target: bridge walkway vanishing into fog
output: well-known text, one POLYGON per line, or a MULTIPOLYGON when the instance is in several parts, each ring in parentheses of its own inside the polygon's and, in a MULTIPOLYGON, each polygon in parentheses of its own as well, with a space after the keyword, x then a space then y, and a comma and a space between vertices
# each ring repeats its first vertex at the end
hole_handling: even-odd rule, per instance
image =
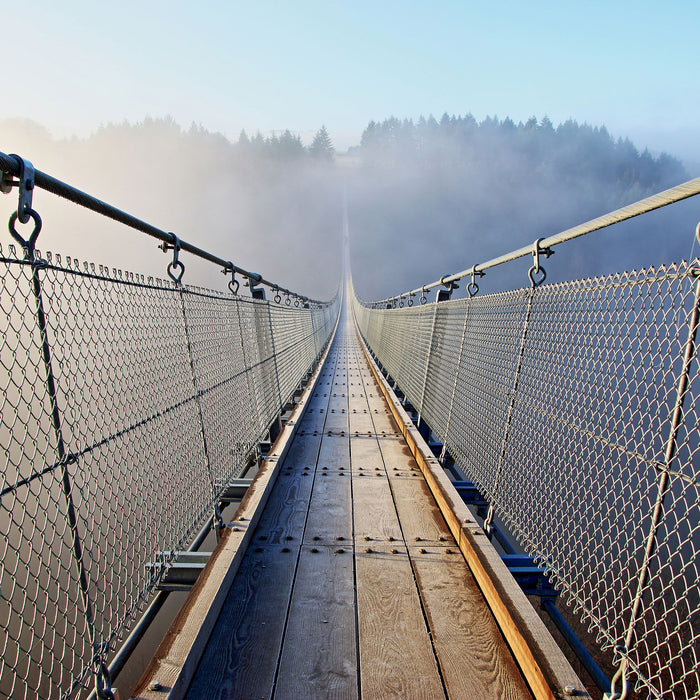
POLYGON ((587 693, 459 497, 443 503, 453 528, 449 527, 429 487, 429 478, 442 498, 445 478, 431 453, 425 455, 423 474, 394 418, 360 344, 346 305, 335 337, 284 459, 273 459, 250 488, 269 488, 268 501, 244 502, 228 527, 233 530, 224 546, 238 569, 198 665, 190 657, 202 610, 217 593, 210 582, 203 582, 174 624, 134 697, 156 699, 164 695, 147 687, 189 686, 188 699, 229 698, 529 698, 533 696, 455 539, 463 531, 471 532, 475 543, 461 542, 478 566, 495 567, 489 586, 501 590, 499 602, 519 605, 522 626, 538 646, 525 663, 541 698, 549 681, 587 698, 587 693), (536 655, 547 661, 547 681, 535 662, 536 655))
POLYGON ((20 194, 9 219, 10 245, 0 242, 0 442, 4 459, 0 488, 0 697, 115 700, 115 685, 127 697, 141 673, 141 641, 168 626, 159 615, 173 591, 190 590, 143 678, 138 697, 537 697, 585 697, 599 688, 609 700, 699 697, 700 675, 700 370, 696 348, 700 320, 700 259, 545 285, 544 259, 573 239, 700 194, 700 178, 395 297, 370 302, 359 300, 344 269, 345 290, 329 300, 312 300, 42 173, 21 157, 0 154, 0 192, 20 194), (158 240, 167 257, 151 277, 39 250, 44 190, 158 240), (533 265, 506 291, 479 295, 478 279, 492 268, 524 258, 533 265), (585 690, 526 596, 535 596, 587 673, 585 690), (186 284, 184 253, 213 264, 212 289, 186 284), (464 298, 452 298, 460 279, 464 298))

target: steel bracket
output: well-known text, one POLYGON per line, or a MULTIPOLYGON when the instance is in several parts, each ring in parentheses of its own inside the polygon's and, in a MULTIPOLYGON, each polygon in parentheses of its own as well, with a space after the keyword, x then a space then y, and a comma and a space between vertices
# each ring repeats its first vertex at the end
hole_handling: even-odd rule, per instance
POLYGON ((544 568, 537 566, 532 558, 526 555, 510 554, 505 554, 501 557, 508 569, 526 595, 538 596, 541 598, 554 598, 558 596, 560 591, 553 586, 549 578, 546 577, 544 568))
MULTIPOLYGON (((200 552, 176 551, 174 552, 160 552, 156 553, 167 558, 174 554, 174 560, 166 566, 166 571, 157 587, 163 591, 188 591, 194 584, 209 559, 211 552, 200 552)), ((148 562, 145 566, 149 569, 163 567, 161 563, 148 562)))
POLYGON ((243 498, 248 488, 252 482, 252 478, 240 478, 238 479, 234 479, 226 486, 220 499, 224 503, 229 503, 235 500, 238 500, 243 498))
POLYGON ((17 213, 17 217, 21 224, 25 224, 29 221, 32 208, 32 204, 33 192, 35 184, 35 170, 33 165, 30 161, 26 160, 15 154, 9 154, 19 161, 19 179, 15 181, 10 173, 2 172, 2 177, 0 181, 0 191, 6 194, 10 193, 13 187, 19 187, 19 195, 17 213))

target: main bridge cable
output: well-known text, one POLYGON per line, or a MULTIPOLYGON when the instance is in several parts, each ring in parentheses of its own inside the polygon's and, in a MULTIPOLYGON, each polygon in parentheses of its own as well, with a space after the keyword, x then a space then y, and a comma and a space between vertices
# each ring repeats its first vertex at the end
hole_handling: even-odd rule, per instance
MULTIPOLYGON (((162 230, 39 170, 34 169, 33 178, 33 185, 65 199, 155 238, 172 248, 177 243, 182 250, 220 266, 254 281, 254 284, 262 284, 297 298, 300 302, 324 306, 327 302, 312 299, 280 286, 264 278, 257 273, 250 272, 190 243, 177 237, 173 233, 162 230)), ((7 176, 21 176, 24 167, 21 157, 0 152, 0 170, 7 175, 2 180, 2 191, 7 192, 19 183, 10 180, 7 176)))
MULTIPOLYGON (((700 194, 700 177, 699 177, 626 206, 546 238, 538 239, 539 253, 548 256, 552 247, 598 230, 700 194)), ((421 304, 426 291, 434 288, 447 286, 451 283, 469 276, 474 284, 474 276, 483 276, 484 271, 508 262, 533 254, 533 245, 531 244, 451 275, 445 275, 441 279, 401 294, 369 303, 377 309, 406 296, 421 293, 421 304)))

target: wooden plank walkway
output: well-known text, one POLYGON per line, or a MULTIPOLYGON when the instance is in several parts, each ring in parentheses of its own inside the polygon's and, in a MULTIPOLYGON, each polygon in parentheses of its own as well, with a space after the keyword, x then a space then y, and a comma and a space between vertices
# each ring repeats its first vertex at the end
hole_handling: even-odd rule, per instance
POLYGON ((318 383, 229 592, 187 695, 191 700, 221 698, 528 698, 533 697, 422 475, 392 417, 360 346, 346 310, 318 383))

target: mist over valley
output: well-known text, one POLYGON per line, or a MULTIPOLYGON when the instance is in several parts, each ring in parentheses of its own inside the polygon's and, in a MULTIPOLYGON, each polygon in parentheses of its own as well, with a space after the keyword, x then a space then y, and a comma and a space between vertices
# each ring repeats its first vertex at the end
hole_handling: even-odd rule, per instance
MULTIPOLYGON (((288 130, 267 135, 242 133, 235 142, 195 124, 185 130, 170 118, 104 125, 88 138, 55 140, 44 127, 26 120, 0 121, 0 149, 27 157, 38 168, 121 209, 273 281, 319 299, 334 296, 340 276, 344 192, 348 203, 352 271, 358 295, 369 300, 399 293, 463 269, 683 182, 690 177, 679 158, 640 152, 629 139, 613 137, 604 126, 592 126, 571 120, 555 125, 546 117, 525 122, 444 114, 441 118, 389 119, 369 122, 358 145, 341 154, 333 150, 332 129, 320 128, 309 144, 288 130)), ((548 281, 594 275, 688 258, 698 217, 692 202, 685 202, 565 245, 547 263, 548 281)), ((168 260, 151 239, 37 189, 33 203, 45 222, 37 247, 116 268, 164 277, 168 260)), ((484 291, 526 284, 527 260, 490 273, 480 284, 484 291)), ((187 269, 183 282, 221 288, 227 280, 212 266, 182 254, 187 269)), ((16 204, 14 195, 0 198, 6 219, 16 204)))

